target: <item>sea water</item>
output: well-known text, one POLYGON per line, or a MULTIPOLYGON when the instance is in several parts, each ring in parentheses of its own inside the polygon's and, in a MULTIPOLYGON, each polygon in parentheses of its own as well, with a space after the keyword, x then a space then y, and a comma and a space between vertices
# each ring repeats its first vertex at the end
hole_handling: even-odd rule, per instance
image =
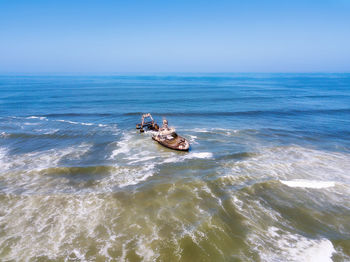
POLYGON ((350 261, 350 74, 176 74, 170 75, 110 76, 0 76, 0 261, 290 261, 350 261), (134 126, 141 121, 141 114, 149 111, 159 124, 165 117, 174 128, 192 144, 189 152, 170 151, 151 140, 152 132, 139 133, 134 126))

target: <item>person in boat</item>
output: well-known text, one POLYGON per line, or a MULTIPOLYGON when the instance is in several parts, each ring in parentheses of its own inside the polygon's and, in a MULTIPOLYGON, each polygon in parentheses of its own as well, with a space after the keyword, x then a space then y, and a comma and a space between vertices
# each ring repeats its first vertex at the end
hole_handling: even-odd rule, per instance
POLYGON ((168 121, 165 119, 163 119, 163 124, 161 128, 160 127, 160 131, 169 131, 170 130, 168 126, 168 121))
POLYGON ((159 129, 158 136, 159 136, 163 138, 170 139, 172 139, 177 136, 174 128, 169 128, 168 123, 169 122, 165 119, 164 118, 163 123, 162 127, 159 129))

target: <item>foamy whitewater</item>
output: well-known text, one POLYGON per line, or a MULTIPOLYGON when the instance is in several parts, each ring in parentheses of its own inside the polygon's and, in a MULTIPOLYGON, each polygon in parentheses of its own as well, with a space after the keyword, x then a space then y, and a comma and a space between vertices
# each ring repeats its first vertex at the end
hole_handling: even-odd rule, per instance
POLYGON ((6 261, 293 261, 297 262, 350 261, 350 74, 315 74, 227 75, 61 77, 26 77, 0 76, 0 261, 6 261), (153 132, 138 133, 134 126, 140 121, 141 113, 150 112, 159 123, 166 117, 171 125, 192 144, 189 152, 176 152, 163 147, 151 140, 153 132))

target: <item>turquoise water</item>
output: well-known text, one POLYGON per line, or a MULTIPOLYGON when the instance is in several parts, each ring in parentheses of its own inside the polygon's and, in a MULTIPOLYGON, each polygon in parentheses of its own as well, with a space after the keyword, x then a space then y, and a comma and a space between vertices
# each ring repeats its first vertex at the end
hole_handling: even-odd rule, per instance
POLYGON ((350 261, 350 74, 236 74, 193 75, 117 76, 0 76, 0 260, 57 261, 72 260, 89 261, 350 261), (150 112, 159 123, 166 117, 171 125, 192 144, 189 153, 167 150, 151 140, 152 132, 141 134, 135 129, 142 113, 150 112))

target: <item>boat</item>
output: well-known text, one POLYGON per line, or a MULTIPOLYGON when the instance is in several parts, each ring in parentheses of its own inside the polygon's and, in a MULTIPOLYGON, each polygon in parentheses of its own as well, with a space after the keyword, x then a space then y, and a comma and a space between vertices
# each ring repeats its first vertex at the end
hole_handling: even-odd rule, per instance
POLYGON ((168 128, 168 122, 165 118, 161 129, 153 118, 150 113, 142 115, 141 119, 141 123, 136 125, 136 129, 139 129, 142 134, 145 127, 146 129, 158 132, 152 136, 152 139, 156 141, 161 145, 170 149, 181 151, 189 151, 190 145, 188 141, 183 137, 180 136, 176 133, 174 128, 168 128), (149 117, 151 120, 146 121, 149 117))
POLYGON ((148 114, 143 114, 141 119, 141 123, 136 125, 136 129, 139 129, 140 131, 140 133, 142 133, 144 132, 144 128, 147 128, 148 130, 157 131, 159 130, 159 126, 158 125, 153 118, 150 113, 146 113, 148 114), (148 118, 150 118, 150 120, 148 121, 145 120, 148 118))
POLYGON ((152 139, 156 141, 161 145, 170 149, 181 151, 189 151, 190 144, 189 143, 186 139, 180 136, 176 133, 174 128, 169 128, 168 130, 164 131, 158 131, 156 134, 152 136, 152 139))

